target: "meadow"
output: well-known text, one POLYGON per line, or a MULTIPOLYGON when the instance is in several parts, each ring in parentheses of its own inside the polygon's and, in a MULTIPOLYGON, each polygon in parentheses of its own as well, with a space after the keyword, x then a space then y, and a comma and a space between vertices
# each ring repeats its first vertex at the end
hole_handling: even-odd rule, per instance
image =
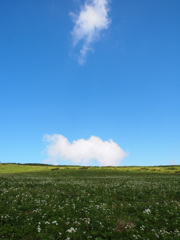
POLYGON ((68 166, 30 165, 4 164, 0 163, 0 239, 45 240, 84 240, 88 239, 97 240, 107 239, 112 240, 132 240, 137 239, 152 240, 156 239, 171 240, 180 240, 180 166, 138 167, 88 167, 68 166))

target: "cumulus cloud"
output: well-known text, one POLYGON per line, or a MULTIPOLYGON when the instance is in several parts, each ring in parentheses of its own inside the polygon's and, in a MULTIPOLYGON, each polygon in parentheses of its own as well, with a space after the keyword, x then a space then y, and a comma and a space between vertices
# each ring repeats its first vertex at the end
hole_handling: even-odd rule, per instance
POLYGON ((46 150, 48 158, 46 162, 55 164, 59 164, 65 160, 70 160, 73 164, 84 165, 88 165, 91 160, 97 160, 100 166, 119 166, 121 161, 121 160, 128 154, 122 150, 116 143, 111 140, 107 141, 102 141, 99 137, 91 136, 88 140, 82 139, 77 140, 70 143, 67 138, 63 136, 58 134, 52 135, 44 135, 44 139, 48 144, 46 150))
POLYGON ((84 64, 86 57, 88 51, 92 50, 92 43, 98 38, 101 31, 108 28, 109 25, 111 21, 108 15, 109 8, 108 5, 109 0, 86 0, 84 4, 81 8, 79 15, 77 15, 73 13, 69 14, 71 15, 75 25, 74 26, 72 33, 73 41, 75 47, 79 42, 83 41, 82 42, 82 47, 80 51, 79 58, 78 60, 80 64, 84 64))

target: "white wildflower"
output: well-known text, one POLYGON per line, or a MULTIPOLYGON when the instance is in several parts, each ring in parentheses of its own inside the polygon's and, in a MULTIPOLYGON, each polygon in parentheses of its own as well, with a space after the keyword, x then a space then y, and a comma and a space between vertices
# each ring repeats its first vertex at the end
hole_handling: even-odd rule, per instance
POLYGON ((145 209, 143 212, 143 213, 150 214, 151 212, 151 210, 149 209, 145 209))
POLYGON ((72 233, 77 231, 77 228, 74 228, 72 227, 65 232, 67 232, 72 233))

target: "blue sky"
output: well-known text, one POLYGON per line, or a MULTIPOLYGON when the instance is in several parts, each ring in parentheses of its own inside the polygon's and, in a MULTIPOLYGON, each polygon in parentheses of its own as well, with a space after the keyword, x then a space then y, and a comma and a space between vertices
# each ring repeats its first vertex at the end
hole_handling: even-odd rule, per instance
MULTIPOLYGON (((88 2, 81 0, 52 0, 26 1, 0 0, 0 147, 0 162, 33 163, 39 163, 52 160, 52 149, 56 149, 55 157, 58 164, 74 164, 73 157, 74 152, 70 155, 60 152, 58 144, 53 136, 64 136, 64 140, 77 152, 81 152, 81 142, 87 147, 91 136, 95 136, 98 143, 102 145, 102 150, 105 142, 110 145, 109 139, 120 147, 117 152, 123 149, 125 154, 119 162, 121 166, 138 165, 157 165, 180 164, 180 21, 180 0, 165 0, 161 1, 153 0, 126 0, 99 1, 105 6, 106 14, 102 15, 102 8, 96 6, 96 13, 100 14, 98 19, 88 15, 90 23, 99 24, 93 33, 85 27, 88 33, 83 35, 76 41, 78 32, 76 27, 82 13, 87 13, 87 6, 94 7, 92 1, 88 2), (74 140, 79 143, 78 149, 72 144, 74 140), (80 52, 83 48, 87 50, 83 56, 80 52), (44 135, 51 137, 49 143, 44 135), (78 140, 84 138, 84 142, 78 140)), ((93 157, 78 164, 102 165, 94 153, 93 157)), ((111 156, 109 151, 106 156, 111 156)), ((85 156, 89 155, 85 152, 85 156)))

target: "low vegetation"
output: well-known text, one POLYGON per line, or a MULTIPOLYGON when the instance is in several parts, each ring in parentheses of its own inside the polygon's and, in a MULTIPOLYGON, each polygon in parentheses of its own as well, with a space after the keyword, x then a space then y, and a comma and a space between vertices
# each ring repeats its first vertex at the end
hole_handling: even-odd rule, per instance
POLYGON ((180 166, 140 167, 87 167, 69 166, 29 165, 7 164, 0 164, 0 239, 46 240, 50 239, 69 240, 84 240, 88 239, 97 240, 107 239, 112 240, 120 240, 142 239, 146 240, 159 239, 176 240, 180 239, 180 166))

